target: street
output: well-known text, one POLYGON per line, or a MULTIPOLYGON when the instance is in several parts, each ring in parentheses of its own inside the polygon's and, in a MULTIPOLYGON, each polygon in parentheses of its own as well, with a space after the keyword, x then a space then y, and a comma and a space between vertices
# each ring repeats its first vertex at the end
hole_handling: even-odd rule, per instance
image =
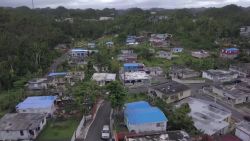
POLYGON ((101 106, 98 111, 95 119, 90 127, 87 135, 85 141, 102 141, 101 136, 101 132, 104 124, 105 125, 110 125, 110 121, 109 117, 110 119, 111 106, 109 102, 106 101, 105 100, 101 106))

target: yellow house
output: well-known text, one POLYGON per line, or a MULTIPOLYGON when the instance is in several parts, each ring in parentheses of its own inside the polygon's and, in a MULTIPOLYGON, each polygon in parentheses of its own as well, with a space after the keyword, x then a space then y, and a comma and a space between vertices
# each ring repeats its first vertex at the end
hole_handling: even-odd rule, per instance
POLYGON ((162 99, 167 103, 172 103, 188 97, 191 96, 191 90, 186 85, 178 83, 174 81, 170 81, 168 82, 167 82, 151 86, 148 90, 148 94, 152 97, 154 98, 158 97, 162 99))

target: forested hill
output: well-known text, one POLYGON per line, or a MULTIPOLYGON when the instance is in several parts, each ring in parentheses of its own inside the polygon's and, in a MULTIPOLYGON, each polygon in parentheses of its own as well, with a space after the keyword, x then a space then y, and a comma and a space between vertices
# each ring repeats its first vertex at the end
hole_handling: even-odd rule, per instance
MULTIPOLYGON (((77 9, 71 10, 61 7, 54 9, 49 8, 32 10, 26 7, 12 8, 0 8, 0 90, 14 87, 15 82, 24 77, 34 74, 38 76, 43 74, 51 63, 54 58, 58 56, 53 49, 58 43, 70 43, 74 40, 82 38, 93 40, 104 35, 116 34, 120 35, 116 42, 121 44, 126 35, 140 34, 143 31, 163 33, 172 33, 182 46, 189 48, 211 49, 215 48, 214 41, 219 38, 225 38, 223 37, 239 39, 239 26, 250 25, 250 9, 239 7, 234 5, 230 5, 222 8, 212 8, 168 10, 162 9, 143 10, 138 8, 133 8, 126 10, 105 9, 101 10, 88 9, 84 10, 77 9), (102 16, 110 16, 115 17, 115 21, 97 21, 102 16), (72 23, 62 20, 66 18, 73 18, 74 22, 72 23), (158 16, 168 16, 163 20, 157 20, 158 16), (152 11, 157 13, 152 15, 152 11)), ((249 47, 249 44, 244 44, 243 47, 249 47)))

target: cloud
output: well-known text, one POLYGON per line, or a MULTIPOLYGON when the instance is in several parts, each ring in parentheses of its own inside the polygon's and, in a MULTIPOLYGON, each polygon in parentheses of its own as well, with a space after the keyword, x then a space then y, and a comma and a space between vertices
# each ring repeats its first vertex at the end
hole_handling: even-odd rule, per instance
MULTIPOLYGON (((34 0, 35 7, 44 8, 44 7, 48 7, 55 8, 59 6, 63 6, 67 8, 78 8, 82 9, 89 8, 93 8, 100 9, 108 7, 109 8, 115 8, 120 9, 133 7, 148 8, 171 8, 183 8, 204 7, 219 7, 224 6, 230 4, 236 4, 242 6, 250 6, 250 0, 34 0)), ((0 6, 9 7, 27 6, 30 7, 32 6, 32 0, 0 0, 0 6)))

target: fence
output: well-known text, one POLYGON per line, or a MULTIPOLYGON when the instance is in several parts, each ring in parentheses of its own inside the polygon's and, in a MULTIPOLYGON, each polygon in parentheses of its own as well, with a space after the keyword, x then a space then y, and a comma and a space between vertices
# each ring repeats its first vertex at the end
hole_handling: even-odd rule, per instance
POLYGON ((83 116, 82 120, 81 120, 79 125, 78 126, 71 139, 71 141, 76 141, 76 138, 80 135, 82 127, 83 127, 86 120, 85 116, 83 116))

